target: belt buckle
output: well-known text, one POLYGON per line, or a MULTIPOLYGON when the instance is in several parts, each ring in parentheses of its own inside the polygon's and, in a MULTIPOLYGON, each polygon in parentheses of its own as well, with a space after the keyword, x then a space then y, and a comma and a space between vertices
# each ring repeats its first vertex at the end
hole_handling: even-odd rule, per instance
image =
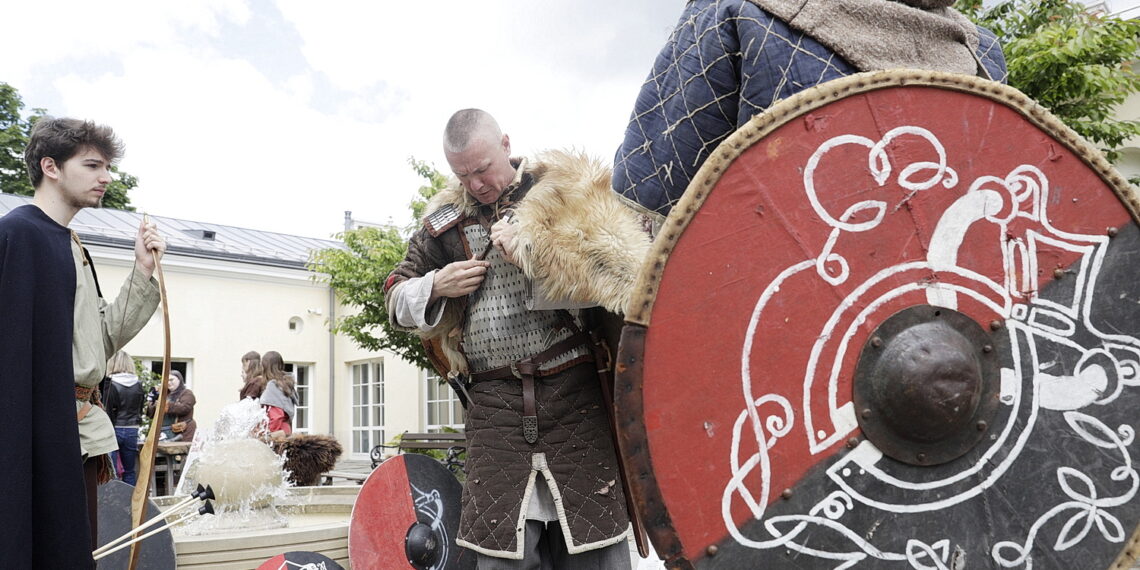
POLYGON ((517 379, 522 380, 523 378, 522 374, 519 371, 517 367, 517 362, 510 362, 509 367, 511 372, 517 379))

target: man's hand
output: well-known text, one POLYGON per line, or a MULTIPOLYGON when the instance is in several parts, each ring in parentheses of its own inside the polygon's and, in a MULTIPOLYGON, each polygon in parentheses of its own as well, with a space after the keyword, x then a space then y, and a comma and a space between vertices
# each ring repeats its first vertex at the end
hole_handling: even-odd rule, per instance
POLYGON ((442 297, 447 297, 451 298, 464 296, 473 292, 481 285, 490 263, 484 260, 473 259, 450 263, 435 273, 433 281, 429 305, 442 297))
POLYGON ((155 261, 150 251, 155 251, 161 259, 166 247, 166 242, 158 232, 154 223, 144 220, 140 225, 136 237, 135 244, 136 266, 141 270, 144 279, 149 279, 155 269, 155 261))
POLYGON ((505 259, 513 264, 518 265, 515 255, 517 235, 517 224, 511 222, 511 218, 507 217, 500 220, 491 226, 490 238, 492 242, 502 253, 505 259))

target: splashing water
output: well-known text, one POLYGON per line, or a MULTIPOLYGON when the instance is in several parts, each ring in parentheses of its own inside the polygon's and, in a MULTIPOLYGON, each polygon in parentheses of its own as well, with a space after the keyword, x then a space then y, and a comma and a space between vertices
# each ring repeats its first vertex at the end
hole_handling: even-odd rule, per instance
POLYGON ((193 444, 176 494, 187 495, 199 484, 212 486, 216 496, 215 515, 196 517, 174 529, 177 534, 194 535, 243 530, 278 528, 287 526, 287 519, 277 511, 275 502, 284 496, 288 487, 287 474, 283 467, 284 458, 276 454, 262 438, 266 434, 267 416, 256 400, 246 399, 224 407, 219 418, 207 434, 200 431, 193 444))

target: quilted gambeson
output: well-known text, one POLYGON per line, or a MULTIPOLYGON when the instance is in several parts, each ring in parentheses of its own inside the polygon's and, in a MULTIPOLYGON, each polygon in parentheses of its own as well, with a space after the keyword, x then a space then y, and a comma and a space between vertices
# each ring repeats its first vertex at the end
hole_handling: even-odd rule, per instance
MULTIPOLYGON (((776 102, 821 83, 862 71, 810 36, 796 30, 748 0, 695 0, 688 2, 678 23, 658 57, 638 96, 622 144, 616 154, 613 178, 614 191, 664 216, 678 200, 701 165, 725 137, 776 102)), ((979 27, 978 60, 993 80, 1006 80, 1005 60, 993 34, 979 27)))

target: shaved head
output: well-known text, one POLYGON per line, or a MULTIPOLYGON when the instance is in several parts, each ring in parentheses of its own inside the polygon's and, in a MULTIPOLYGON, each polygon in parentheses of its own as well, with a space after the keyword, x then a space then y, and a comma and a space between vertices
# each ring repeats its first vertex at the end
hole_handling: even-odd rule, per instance
POLYGON ((478 109, 464 109, 453 114, 446 127, 444 135, 444 154, 453 173, 470 196, 482 204, 495 203, 516 178, 516 170, 510 159, 510 139, 501 130, 494 118, 486 112, 478 109))
POLYGON ((484 140, 495 142, 502 138, 503 134, 496 120, 486 111, 472 108, 458 111, 452 115, 446 126, 444 134, 444 151, 450 153, 461 153, 475 140, 484 140))

